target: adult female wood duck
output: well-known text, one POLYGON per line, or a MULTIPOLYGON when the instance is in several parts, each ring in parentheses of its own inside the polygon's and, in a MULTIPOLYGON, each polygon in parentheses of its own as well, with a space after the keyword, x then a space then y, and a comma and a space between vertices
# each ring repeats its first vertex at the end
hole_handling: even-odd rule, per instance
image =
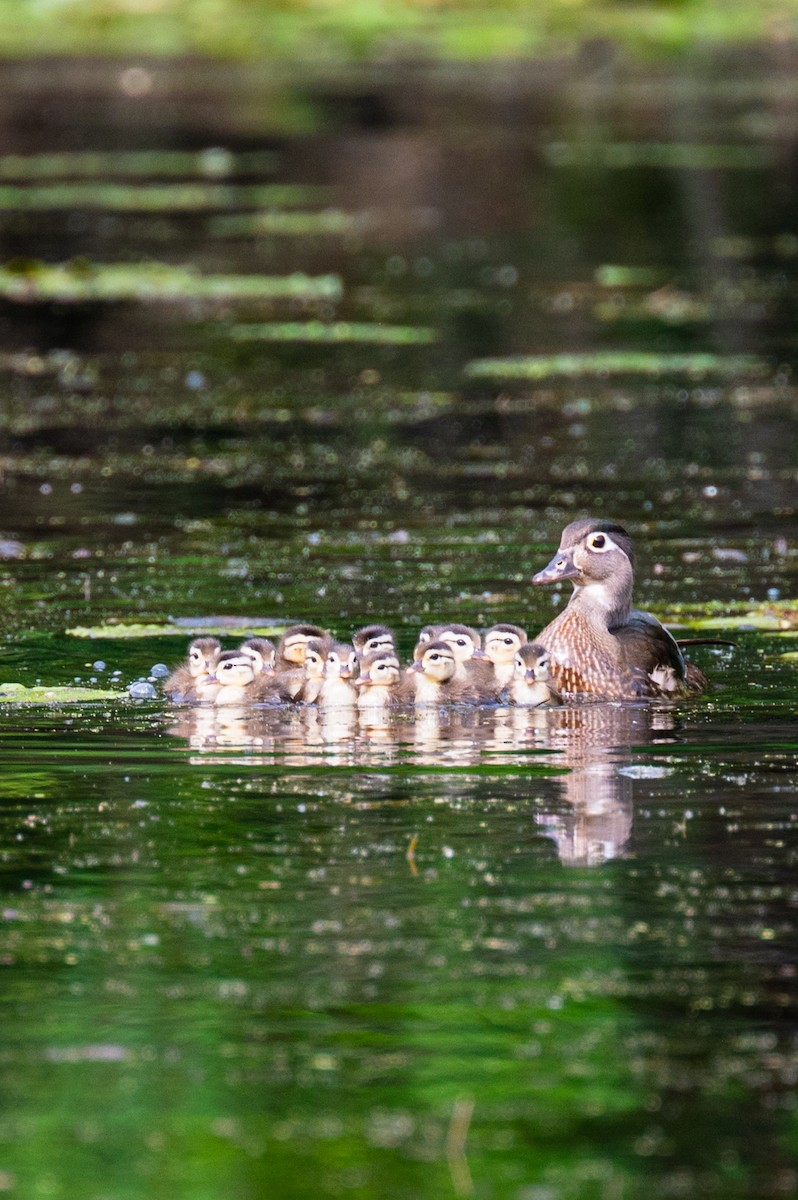
POLYGON ((532 578, 536 585, 572 580, 574 591, 566 607, 535 639, 549 650, 551 675, 558 690, 568 693, 586 693, 621 700, 645 697, 698 695, 708 682, 701 672, 684 657, 675 639, 652 614, 632 608, 633 550, 629 533, 613 520, 585 518, 573 522, 564 529, 558 551, 547 566, 532 578))

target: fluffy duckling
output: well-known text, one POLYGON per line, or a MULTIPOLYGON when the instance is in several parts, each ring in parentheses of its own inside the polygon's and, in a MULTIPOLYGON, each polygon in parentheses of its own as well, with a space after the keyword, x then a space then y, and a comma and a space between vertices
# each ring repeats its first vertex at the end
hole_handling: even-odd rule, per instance
POLYGON ((519 649, 528 642, 528 636, 525 630, 516 625, 499 623, 488 629, 484 637, 484 650, 493 667, 493 675, 497 694, 506 688, 513 678, 516 666, 516 659, 519 649))
POLYGON ((555 685, 564 692, 594 694, 609 699, 632 699, 644 697, 700 694, 707 682, 702 673, 685 659, 675 639, 652 614, 631 608, 634 557, 631 537, 619 523, 604 519, 580 519, 569 524, 562 533, 559 549, 548 565, 534 576, 532 583, 537 585, 572 580, 574 590, 565 609, 535 639, 549 650, 555 685))
POLYGON ((274 644, 266 638, 254 637, 245 640, 238 648, 240 653, 247 653, 252 654, 256 669, 256 674, 265 674, 270 675, 274 673, 274 667, 276 652, 274 644))
POLYGON ((324 641, 330 640, 330 636, 323 628, 309 624, 298 624, 288 628, 283 634, 279 641, 277 646, 274 664, 276 672, 287 671, 303 665, 305 656, 305 648, 309 640, 314 639, 324 641))
POLYGON ((364 659, 360 665, 360 674, 354 682, 358 690, 357 706, 359 711, 371 710, 394 706, 401 703, 404 697, 401 687, 401 670, 398 656, 391 650, 378 651, 364 659))
POLYGON ((538 642, 527 642, 519 647, 514 662, 514 673, 509 686, 510 697, 515 705, 528 707, 551 706, 562 704, 562 698, 550 679, 548 650, 538 642))
POLYGON ((481 697, 475 682, 462 674, 454 651, 448 642, 440 639, 428 643, 421 648, 421 655, 407 670, 413 689, 413 701, 417 706, 428 705, 441 705, 455 703, 478 702, 481 697))
POLYGON ((422 628, 418 635, 417 648, 431 641, 437 640, 440 633, 444 626, 440 624, 428 624, 422 628))
POLYGON ((216 706, 250 704, 257 699, 256 683, 259 673, 255 660, 251 654, 239 651, 227 651, 220 654, 216 663, 214 674, 218 687, 213 701, 216 706))
POLYGON ((358 660, 356 648, 345 643, 335 642, 328 649, 323 681, 319 695, 319 704, 324 707, 351 706, 357 704, 357 690, 352 681, 357 670, 358 660))
POLYGON ((268 695, 274 699, 285 702, 296 701, 311 704, 317 700, 323 682, 327 653, 327 641, 309 637, 302 645, 303 664, 286 669, 278 669, 263 687, 268 695))
POLYGON ((396 651, 396 641, 394 633, 385 625, 373 624, 361 628, 353 634, 352 643, 359 658, 363 658, 380 650, 391 650, 396 651))
POLYGON ((436 640, 448 643, 454 654, 457 664, 457 675, 462 681, 469 680, 486 698, 494 691, 493 684, 493 668, 482 648, 481 636, 477 630, 466 625, 456 623, 442 626, 436 640))
POLYGON ((204 700, 212 700, 218 685, 212 678, 213 672, 221 651, 221 643, 215 637, 201 637, 193 640, 189 645, 186 661, 175 669, 165 682, 164 693, 177 702, 198 702, 204 700))

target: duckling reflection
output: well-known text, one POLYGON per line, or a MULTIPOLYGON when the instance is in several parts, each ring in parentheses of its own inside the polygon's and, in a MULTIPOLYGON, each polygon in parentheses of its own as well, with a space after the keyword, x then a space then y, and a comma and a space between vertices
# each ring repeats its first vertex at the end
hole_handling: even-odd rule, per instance
MULTIPOLYGON (((362 707, 256 707, 232 704, 183 710, 169 732, 186 740, 194 761, 225 761, 253 765, 266 762, 295 766, 344 765, 368 768, 410 762, 446 768, 479 765, 515 766, 515 772, 499 774, 504 790, 497 793, 528 804, 532 822, 554 843, 563 865, 595 866, 623 854, 631 836, 634 793, 647 785, 624 769, 634 762, 636 747, 673 742, 676 712, 668 703, 639 705, 592 702, 556 707, 441 707, 433 703, 415 708, 397 699, 403 676, 396 655, 381 651, 365 666, 369 680, 359 685, 359 694, 369 698, 362 707), (563 773, 545 777, 523 769, 537 765, 560 767, 563 773)), ((480 789, 490 788, 489 776, 456 772, 447 778, 445 769, 437 784, 448 803, 473 798, 480 789)), ((363 775, 365 789, 381 786, 363 775)))

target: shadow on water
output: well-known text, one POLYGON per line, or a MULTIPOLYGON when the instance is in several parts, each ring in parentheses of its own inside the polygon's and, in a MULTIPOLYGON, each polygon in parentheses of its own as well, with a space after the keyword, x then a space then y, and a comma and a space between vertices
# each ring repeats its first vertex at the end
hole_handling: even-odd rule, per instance
POLYGON ((798 1191, 796 987, 795 486, 795 51, 776 42, 735 63, 711 54, 678 70, 632 67, 603 44, 551 67, 444 71, 392 68, 289 88, 253 69, 101 63, 5 64, 2 79, 0 330, 0 573, 6 638, 1 682, 117 688, 122 699, 38 705, 0 698, 0 1090, 0 1193, 67 1200, 320 1198, 480 1197, 513 1200, 774 1200, 798 1191), (127 700, 123 688, 182 656, 191 619, 259 614, 267 624, 313 618, 345 637, 366 620, 390 620, 407 656, 420 625, 439 616, 540 629, 567 598, 529 589, 566 523, 584 511, 620 518, 636 537, 638 602, 686 628, 710 619, 733 633, 735 650, 695 649, 713 688, 691 705, 451 710, 365 721, 316 711, 182 709, 127 700))

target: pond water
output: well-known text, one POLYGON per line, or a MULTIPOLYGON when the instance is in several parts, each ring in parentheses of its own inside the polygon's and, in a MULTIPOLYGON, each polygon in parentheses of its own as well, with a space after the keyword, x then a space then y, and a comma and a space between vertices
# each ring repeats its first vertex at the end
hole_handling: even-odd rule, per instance
POLYGON ((4 602, 3 683, 118 689, 120 698, 38 705, 0 700, 1 1193, 80 1200, 455 1196, 536 1200, 792 1196, 798 1191, 798 797, 796 793, 795 311, 798 292, 798 90, 788 51, 775 45, 748 56, 634 70, 601 45, 550 67, 313 73, 302 88, 255 69, 77 62, 4 67, 0 207, 5 262, 0 272, 0 580, 4 602), (438 712, 365 723, 308 709, 218 712, 129 700, 126 686, 181 658, 201 621, 247 617, 253 628, 312 618, 345 637, 366 620, 388 620, 409 656, 419 626, 438 617, 540 629, 567 598, 529 585, 578 514, 610 515, 630 527, 638 552, 636 599, 690 635, 709 629, 736 642, 692 651, 713 686, 692 703, 438 712))

